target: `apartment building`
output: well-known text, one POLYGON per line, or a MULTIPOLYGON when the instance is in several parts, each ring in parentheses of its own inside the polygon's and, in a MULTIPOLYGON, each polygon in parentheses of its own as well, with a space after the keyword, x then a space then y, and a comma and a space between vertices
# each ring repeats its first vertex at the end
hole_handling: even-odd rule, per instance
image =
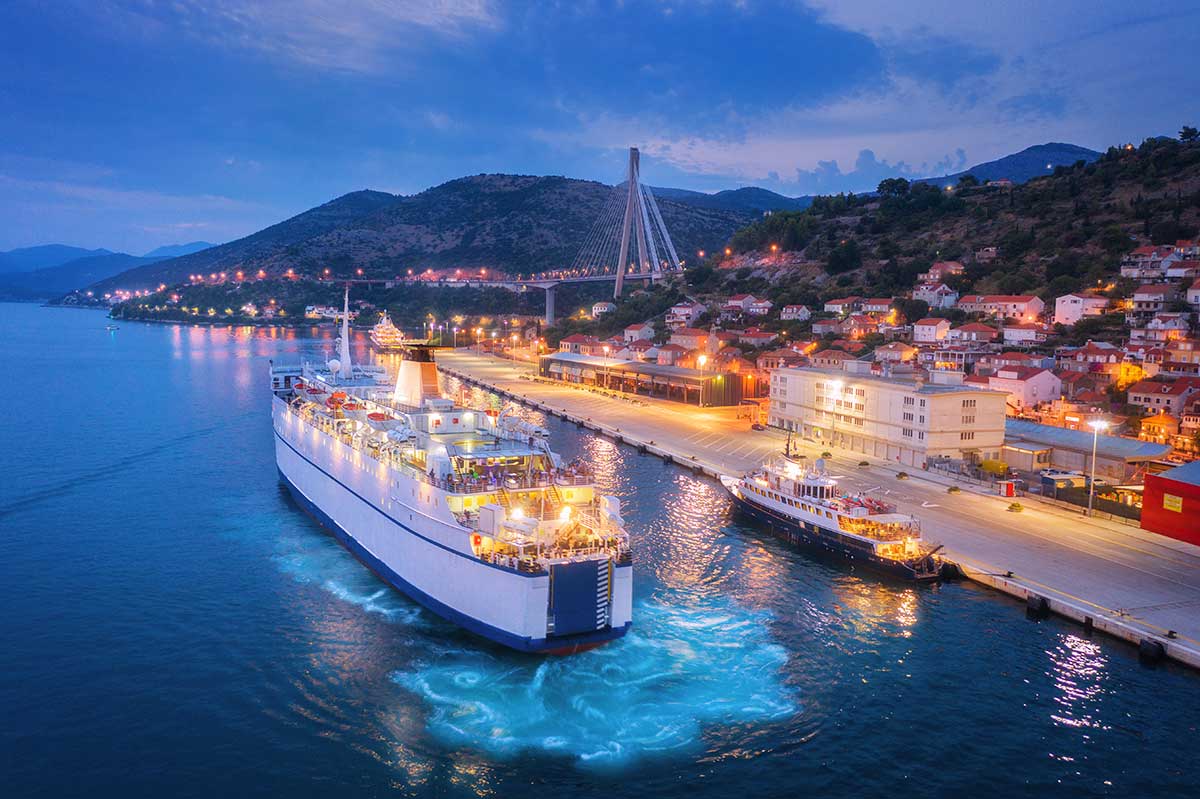
POLYGON ((932 373, 930 381, 884 377, 862 371, 853 363, 847 371, 809 367, 776 369, 771 374, 769 423, 815 441, 836 445, 869 456, 920 468, 936 458, 978 461, 998 458, 1004 441, 1006 394, 962 383, 962 373, 932 373))

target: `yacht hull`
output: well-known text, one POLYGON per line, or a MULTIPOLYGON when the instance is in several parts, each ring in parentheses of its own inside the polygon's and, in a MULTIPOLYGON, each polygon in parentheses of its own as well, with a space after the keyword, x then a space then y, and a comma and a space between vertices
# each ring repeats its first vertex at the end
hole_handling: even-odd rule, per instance
POLYGON ((731 494, 739 511, 777 538, 806 551, 827 556, 849 564, 909 581, 927 581, 939 579, 938 568, 929 558, 914 561, 898 561, 880 557, 873 552, 868 544, 841 535, 816 524, 788 517, 772 509, 758 504, 737 492, 730 490, 731 494), (925 565, 925 569, 917 569, 916 565, 925 565))

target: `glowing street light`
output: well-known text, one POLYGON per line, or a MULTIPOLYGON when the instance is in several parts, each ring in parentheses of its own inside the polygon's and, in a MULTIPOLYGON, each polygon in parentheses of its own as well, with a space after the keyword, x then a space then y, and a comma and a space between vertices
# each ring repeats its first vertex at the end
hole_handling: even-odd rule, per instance
POLYGON ((1089 518, 1093 513, 1093 504, 1095 481, 1098 440, 1098 436, 1101 431, 1109 429, 1110 423, 1105 420, 1096 419, 1087 422, 1094 430, 1091 464, 1091 477, 1089 481, 1089 490, 1087 512, 1089 518))
POLYGON ((772 253, 777 253, 779 248, 778 245, 774 243, 770 245, 770 249, 772 253))

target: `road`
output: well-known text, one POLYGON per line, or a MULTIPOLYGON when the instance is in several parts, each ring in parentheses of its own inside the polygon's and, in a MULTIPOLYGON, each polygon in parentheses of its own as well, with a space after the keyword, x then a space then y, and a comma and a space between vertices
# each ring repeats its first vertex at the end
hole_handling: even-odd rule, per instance
MULTIPOLYGON (((860 467, 862 454, 834 451, 829 466, 846 490, 882 498, 920 519, 925 539, 944 544, 947 556, 967 569, 968 575, 1021 597, 1029 590, 1049 599, 1056 611, 1081 619, 1083 614, 1094 616, 1096 626, 1137 642, 1141 633, 1162 640, 1170 655, 1200 667, 1200 548, 1116 522, 1086 518, 1080 513, 1029 498, 1020 513, 1009 512, 1009 501, 963 483, 961 494, 946 493, 954 479, 920 472, 899 480, 897 467, 871 458, 869 467, 860 467)), ((746 419, 737 419, 735 408, 701 408, 648 398, 623 398, 561 383, 534 380, 532 365, 463 351, 438 353, 439 363, 445 370, 524 397, 628 439, 648 444, 715 472, 740 476, 784 448, 785 434, 775 430, 752 431, 746 419)), ((793 448, 816 459, 826 447, 794 439, 793 448)))

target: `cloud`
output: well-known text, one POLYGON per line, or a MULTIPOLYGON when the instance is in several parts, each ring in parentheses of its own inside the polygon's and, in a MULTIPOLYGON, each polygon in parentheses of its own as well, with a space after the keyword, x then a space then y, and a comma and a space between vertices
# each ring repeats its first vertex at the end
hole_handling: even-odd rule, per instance
POLYGON ((355 72, 383 72, 426 44, 430 36, 440 41, 461 39, 479 31, 498 30, 502 21, 489 0, 360 0, 345 4, 314 0, 175 0, 167 5, 144 0, 115 0, 105 8, 106 13, 119 19, 121 28, 152 37, 182 33, 222 47, 254 52, 274 60, 306 66, 355 72))

